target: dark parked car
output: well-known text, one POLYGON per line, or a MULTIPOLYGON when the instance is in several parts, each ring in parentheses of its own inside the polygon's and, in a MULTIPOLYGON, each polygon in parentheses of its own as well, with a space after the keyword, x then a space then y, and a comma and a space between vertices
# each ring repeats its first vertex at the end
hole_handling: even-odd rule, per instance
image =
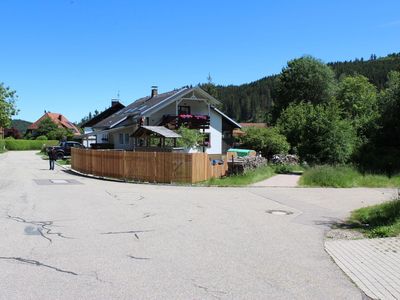
POLYGON ((60 144, 59 145, 54 147, 56 151, 57 160, 58 159, 62 159, 67 156, 71 156, 71 148, 86 148, 81 143, 72 141, 67 141, 65 142, 60 142, 60 144))

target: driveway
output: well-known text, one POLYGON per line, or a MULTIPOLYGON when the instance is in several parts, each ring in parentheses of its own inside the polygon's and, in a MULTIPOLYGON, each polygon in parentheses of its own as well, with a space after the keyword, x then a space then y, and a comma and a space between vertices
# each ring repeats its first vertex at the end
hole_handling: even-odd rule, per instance
POLYGON ((358 207, 380 202, 391 198, 393 191, 373 189, 317 189, 252 187, 246 188, 219 188, 143 185, 105 181, 72 175, 57 167, 55 171, 48 171, 48 163, 32 152, 8 152, 0 155, 0 299, 268 299, 360 299, 364 297, 360 291, 333 262, 324 250, 324 233, 331 224, 347 216, 350 211, 358 207), (281 213, 288 210, 289 215, 281 213))

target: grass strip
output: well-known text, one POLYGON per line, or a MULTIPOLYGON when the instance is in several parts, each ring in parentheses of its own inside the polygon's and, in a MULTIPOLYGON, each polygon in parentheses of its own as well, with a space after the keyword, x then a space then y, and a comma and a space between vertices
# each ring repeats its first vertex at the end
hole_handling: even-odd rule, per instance
POLYGON ((400 199, 390 201, 380 204, 362 208, 353 211, 349 220, 352 227, 357 229, 364 233, 366 236, 371 238, 376 237, 391 237, 400 235, 400 199))
POLYGON ((329 166, 325 165, 323 166, 318 166, 310 168, 304 171, 299 183, 303 186, 320 187, 350 188, 353 187, 400 187, 400 174, 390 177, 385 175, 373 174, 363 174, 359 172, 354 168, 350 166, 329 166))
POLYGON ((252 170, 246 172, 246 173, 239 175, 233 175, 228 177, 218 178, 212 178, 209 180, 201 183, 201 185, 212 186, 221 186, 225 187, 230 186, 245 186, 266 179, 275 175, 274 169, 270 166, 265 166, 252 170))

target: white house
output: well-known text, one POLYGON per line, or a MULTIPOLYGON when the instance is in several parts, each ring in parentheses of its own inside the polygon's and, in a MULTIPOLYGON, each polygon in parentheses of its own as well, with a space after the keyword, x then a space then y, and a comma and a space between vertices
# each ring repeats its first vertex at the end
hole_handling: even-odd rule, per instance
POLYGON ((233 140, 232 134, 233 129, 242 127, 237 123, 220 111, 217 107, 221 103, 199 87, 186 87, 168 92, 159 94, 157 88, 153 87, 151 91, 151 95, 137 100, 106 118, 95 124, 90 124, 94 132, 88 133, 98 137, 97 143, 104 143, 113 144, 115 149, 132 150, 141 145, 139 141, 131 136, 141 125, 158 126, 164 126, 173 130, 178 128, 183 125, 187 126, 188 128, 200 130, 206 134, 205 142, 200 149, 210 154, 218 154, 225 153, 228 148, 232 146, 233 140))

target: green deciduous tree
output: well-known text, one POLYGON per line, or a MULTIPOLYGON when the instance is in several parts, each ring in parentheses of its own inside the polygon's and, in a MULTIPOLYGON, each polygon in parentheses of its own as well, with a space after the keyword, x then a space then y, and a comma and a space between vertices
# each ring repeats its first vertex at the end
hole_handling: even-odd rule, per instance
POLYGON ((59 127, 49 118, 44 118, 38 125, 38 127, 36 131, 36 136, 48 136, 48 133, 57 129, 59 127))
POLYGON ((287 67, 283 69, 279 77, 274 111, 276 117, 279 116, 280 112, 284 109, 291 103, 309 102, 315 104, 325 103, 329 101, 334 94, 336 83, 334 73, 328 66, 319 60, 310 56, 305 56, 300 58, 289 61, 287 67))
POLYGON ((359 152, 358 161, 361 167, 368 171, 373 171, 384 172, 390 175, 400 171, 400 100, 400 72, 394 72, 389 73, 388 77, 387 88, 381 92, 379 96, 380 110, 381 114, 378 120, 379 127, 375 132, 374 136, 370 140, 359 152))
POLYGON ((244 130, 245 134, 239 138, 240 141, 243 147, 254 150, 258 152, 261 152, 264 157, 270 157, 275 154, 280 154, 287 153, 290 147, 290 146, 285 137, 275 128, 262 128, 250 127, 245 129, 244 130))
POLYGON ((177 131, 177 133, 181 135, 181 136, 182 137, 177 139, 177 145, 181 147, 189 148, 193 148, 198 147, 201 142, 203 141, 203 137, 202 133, 198 130, 192 129, 186 128, 188 127, 181 126, 177 131))
POLYGON ((71 139, 73 137, 73 133, 69 130, 65 128, 61 128, 56 125, 50 118, 45 118, 38 124, 38 128, 35 133, 35 136, 46 136, 48 139, 53 140, 71 139))
POLYGON ((376 125, 376 121, 379 116, 377 96, 377 92, 376 87, 369 82, 367 78, 361 75, 354 76, 347 76, 341 79, 337 89, 336 98, 341 109, 343 118, 350 119, 357 132, 358 137, 360 138, 361 142, 366 142, 367 139, 371 134, 376 125))
POLYGON ((10 89, 9 87, 5 87, 3 83, 0 83, 0 127, 7 127, 9 126, 11 121, 11 117, 17 114, 18 112, 15 102, 17 97, 15 91, 10 89))
POLYGON ((284 110, 277 121, 277 127, 281 133, 285 135, 293 150, 297 153, 297 149, 301 142, 303 137, 304 128, 306 125, 308 120, 308 116, 314 111, 314 107, 311 103, 307 102, 301 102, 298 104, 292 103, 284 110))
POLYGON ((380 96, 381 110, 381 117, 379 121, 381 128, 379 132, 381 142, 386 145, 400 146, 400 72, 394 71, 389 73, 388 78, 387 88, 381 92, 380 96))
POLYGON ((284 135, 288 137, 289 142, 292 142, 292 147, 296 149, 301 159, 305 160, 310 163, 326 163, 335 164, 348 162, 355 149, 357 139, 355 130, 350 121, 342 118, 340 109, 336 102, 331 102, 324 104, 314 105, 302 102, 298 104, 292 104, 283 112, 277 123, 279 129, 284 135))

